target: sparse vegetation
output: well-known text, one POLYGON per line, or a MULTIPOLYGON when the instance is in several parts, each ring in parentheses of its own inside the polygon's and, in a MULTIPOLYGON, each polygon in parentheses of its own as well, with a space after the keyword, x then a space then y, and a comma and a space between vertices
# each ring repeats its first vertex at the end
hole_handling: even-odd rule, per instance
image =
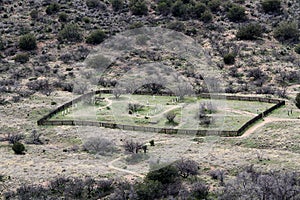
POLYGON ((297 54, 300 54, 300 44, 297 44, 294 49, 297 54))
POLYGON ((83 145, 83 150, 88 152, 91 153, 102 155, 111 155, 111 154, 116 152, 117 150, 116 145, 111 141, 105 138, 97 137, 91 137, 86 140, 83 145))

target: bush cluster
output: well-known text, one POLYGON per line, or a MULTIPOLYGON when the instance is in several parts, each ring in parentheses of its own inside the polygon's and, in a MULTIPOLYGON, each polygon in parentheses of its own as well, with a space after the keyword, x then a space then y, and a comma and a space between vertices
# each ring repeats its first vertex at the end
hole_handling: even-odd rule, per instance
POLYGON ((296 96, 295 101, 295 105, 298 106, 296 107, 300 109, 300 94, 299 92, 296 96))
POLYGON ((19 40, 19 45, 20 49, 25 50, 33 50, 37 48, 37 44, 35 36, 32 34, 27 34, 22 36, 21 36, 19 40))
POLYGON ((253 24, 249 24, 240 28, 239 29, 236 36, 238 39, 245 40, 253 40, 258 38, 262 36, 263 31, 262 27, 259 24, 255 23, 251 23, 253 24))

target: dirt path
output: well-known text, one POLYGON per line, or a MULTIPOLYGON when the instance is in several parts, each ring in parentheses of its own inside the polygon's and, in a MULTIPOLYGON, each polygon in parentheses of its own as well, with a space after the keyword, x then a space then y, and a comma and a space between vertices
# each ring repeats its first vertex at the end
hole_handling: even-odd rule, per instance
POLYGON ((139 177, 143 178, 145 176, 143 175, 133 171, 128 170, 113 166, 113 162, 114 163, 122 159, 124 156, 121 156, 117 158, 108 163, 108 168, 116 170, 122 172, 127 173, 133 175, 137 177, 139 177))
POLYGON ((258 129, 264 126, 269 123, 276 122, 289 122, 296 121, 300 122, 300 119, 294 119, 282 118, 266 117, 263 121, 256 124, 247 130, 246 131, 243 135, 242 135, 237 138, 242 138, 247 137, 252 134, 258 129))

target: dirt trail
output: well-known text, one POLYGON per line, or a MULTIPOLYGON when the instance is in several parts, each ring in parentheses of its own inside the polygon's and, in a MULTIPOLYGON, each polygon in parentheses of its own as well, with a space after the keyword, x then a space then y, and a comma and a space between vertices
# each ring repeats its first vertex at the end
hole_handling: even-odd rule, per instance
POLYGON ((128 170, 113 166, 113 162, 114 163, 118 161, 124 157, 125 156, 120 156, 122 157, 119 157, 115 159, 108 163, 108 168, 113 169, 118 171, 127 173, 133 175, 137 177, 139 177, 143 178, 145 176, 143 175, 133 171, 128 170))
POLYGON ((295 121, 300 122, 300 119, 295 119, 281 118, 267 117, 263 119, 265 120, 254 125, 247 130, 246 130, 244 134, 238 137, 238 138, 242 138, 247 137, 253 133, 258 129, 264 126, 269 123, 276 122, 284 122, 284 121, 288 122, 295 121))

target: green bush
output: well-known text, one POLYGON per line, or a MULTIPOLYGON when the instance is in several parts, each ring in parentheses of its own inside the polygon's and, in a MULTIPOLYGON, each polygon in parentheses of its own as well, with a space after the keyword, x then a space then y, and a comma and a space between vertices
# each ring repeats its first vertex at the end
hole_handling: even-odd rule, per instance
POLYGON ((23 50, 32 50, 36 49, 37 45, 35 36, 32 34, 28 34, 21 36, 19 40, 19 47, 23 50))
POLYGON ((211 11, 216 11, 220 9, 221 1, 219 0, 212 0, 207 3, 209 4, 207 4, 211 11))
POLYGON ((32 10, 30 13, 31 18, 33 19, 37 19, 38 17, 38 11, 36 10, 32 10))
POLYGON ((201 18, 203 14, 207 9, 206 5, 203 3, 197 3, 194 7, 193 9, 195 17, 200 18, 201 18))
POLYGON ((60 10, 60 5, 59 4, 55 2, 56 3, 51 3, 51 4, 47 6, 46 11, 47 14, 50 15, 56 13, 60 10))
POLYGON ((208 10, 207 10, 201 15, 200 20, 206 23, 211 22, 213 18, 213 17, 212 13, 208 10))
POLYGON ((15 153, 15 154, 20 155, 24 154, 25 148, 26 147, 22 144, 23 143, 17 142, 13 144, 12 149, 15 153))
POLYGON ((0 36, 0 50, 3 50, 4 48, 4 46, 2 38, 0 36))
POLYGON ((256 23, 252 23, 242 27, 238 30, 236 37, 239 39, 244 40, 252 40, 257 39, 257 38, 262 36, 263 31, 261 26, 260 25, 256 23))
POLYGON ((159 181, 155 181, 149 180, 142 183, 137 183, 135 186, 135 190, 138 197, 138 199, 144 199, 142 200, 152 199, 156 199, 161 197, 163 193, 163 185, 159 181))
POLYGON ((158 2, 157 5, 156 9, 158 13, 162 14, 163 15, 168 15, 170 12, 171 14, 172 2, 171 0, 162 0, 158 2))
POLYGON ((86 42, 90 44, 101 44, 99 43, 103 42, 106 37, 106 35, 103 30, 97 30, 93 32, 86 38, 86 42))
POLYGON ((227 16, 229 20, 234 22, 241 21, 245 20, 246 16, 245 12, 245 8, 241 6, 236 4, 232 4, 229 8, 227 14, 227 16))
POLYGON ((177 179, 179 176, 179 174, 177 168, 171 165, 168 165, 166 166, 153 171, 148 172, 148 173, 146 176, 146 180, 158 181, 163 184, 167 184, 174 183, 177 179))
POLYGON ((273 13, 275 12, 279 12, 281 8, 281 0, 263 0, 261 4, 264 11, 264 12, 268 13, 273 12, 273 13))
POLYGON ((299 35, 298 24, 295 22, 282 22, 275 28, 274 33, 274 37, 278 40, 282 42, 294 42, 299 40, 299 35))
POLYGON ((78 42, 82 41, 82 34, 78 26, 74 24, 68 24, 59 32, 58 36, 58 40, 62 42, 68 41, 71 42, 78 42))
POLYGON ((173 5, 171 9, 173 16, 178 17, 186 17, 188 13, 186 12, 188 12, 188 8, 187 8, 186 4, 184 4, 181 0, 177 0, 173 5))
POLYGON ((296 53, 300 54, 300 44, 296 45, 294 49, 296 53))
POLYGON ((64 12, 60 13, 59 14, 59 21, 62 22, 66 22, 68 19, 68 15, 64 12))
POLYGON ((26 53, 19 53, 21 54, 17 54, 14 58, 15 61, 21 63, 25 63, 29 61, 29 55, 26 53))
POLYGON ((100 1, 98 0, 86 0, 86 4, 88 8, 96 8, 100 5, 100 1))
POLYGON ((114 11, 118 11, 122 9, 123 9, 124 5, 124 0, 111 0, 112 7, 114 11))
POLYGON ((298 106, 296 107, 300 109, 300 93, 298 93, 295 99, 295 105, 298 106))
POLYGON ((235 55, 233 53, 229 53, 225 55, 224 55, 223 59, 225 64, 230 65, 234 64, 235 62, 235 55))
POLYGON ((137 16, 147 15, 148 13, 148 8, 145 1, 143 0, 130 0, 130 5, 129 3, 130 9, 133 15, 139 15, 137 16))

